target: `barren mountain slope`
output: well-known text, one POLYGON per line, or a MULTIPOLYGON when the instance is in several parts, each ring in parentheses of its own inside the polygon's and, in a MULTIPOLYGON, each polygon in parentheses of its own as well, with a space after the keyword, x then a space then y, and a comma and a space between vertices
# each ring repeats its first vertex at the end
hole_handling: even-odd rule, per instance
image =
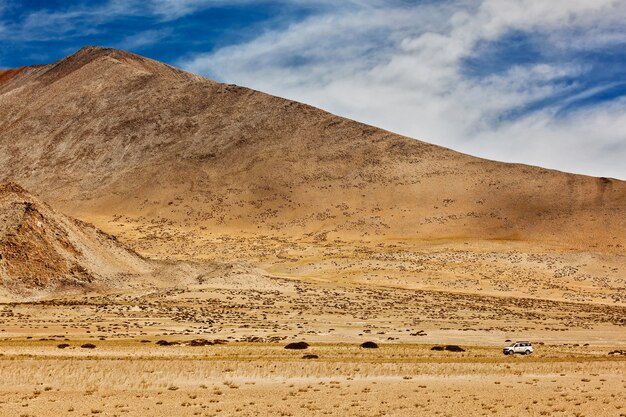
POLYGON ((14 69, 6 70, 0 70, 0 86, 6 83, 25 69, 26 68, 23 67, 14 69))
POLYGON ((134 253, 121 246, 114 238, 99 231, 92 226, 59 214, 15 184, 0 184, 0 279, 2 283, 1 289, 8 290, 15 294, 26 294, 61 289, 102 288, 112 284, 124 274, 135 274, 147 272, 150 268, 148 263, 134 253))
POLYGON ((244 88, 216 83, 127 52, 90 46, 54 64, 24 69, 0 85, 0 179, 17 181, 68 214, 92 221, 109 231, 113 221, 125 218, 134 222, 221 233, 252 233, 297 238, 307 235, 327 239, 513 240, 624 254, 626 241, 626 185, 623 181, 574 175, 528 166, 482 160, 341 118, 311 107, 244 88))

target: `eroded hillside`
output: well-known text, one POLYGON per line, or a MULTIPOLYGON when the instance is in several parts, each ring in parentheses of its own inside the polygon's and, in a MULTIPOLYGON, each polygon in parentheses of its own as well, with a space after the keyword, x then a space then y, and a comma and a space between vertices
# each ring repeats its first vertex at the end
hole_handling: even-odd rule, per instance
POLYGON ((66 217, 40 201, 15 183, 0 184, 0 278, 3 284, 3 288, 17 294, 68 289, 102 288, 113 285, 124 275, 147 273, 151 268, 149 263, 133 252, 128 250, 118 243, 115 238, 100 231, 86 223, 66 217))

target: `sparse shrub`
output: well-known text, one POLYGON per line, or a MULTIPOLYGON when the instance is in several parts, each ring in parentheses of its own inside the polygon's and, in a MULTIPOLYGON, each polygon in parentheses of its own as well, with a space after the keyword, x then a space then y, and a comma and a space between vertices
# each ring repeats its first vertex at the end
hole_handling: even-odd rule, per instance
POLYGON ((195 339, 189 342, 189 346, 193 346, 195 347, 202 346, 210 346, 214 344, 215 343, 205 339, 195 339))
POLYGON ((166 346, 177 345, 180 343, 178 342, 169 342, 165 340, 160 340, 155 343, 160 346, 166 346))
POLYGON ((444 347, 446 351, 455 352, 465 352, 465 349, 464 349, 457 345, 448 345, 444 347))
POLYGON ((285 349, 307 349, 309 346, 309 344, 305 342, 294 342, 287 344, 285 347, 285 349))

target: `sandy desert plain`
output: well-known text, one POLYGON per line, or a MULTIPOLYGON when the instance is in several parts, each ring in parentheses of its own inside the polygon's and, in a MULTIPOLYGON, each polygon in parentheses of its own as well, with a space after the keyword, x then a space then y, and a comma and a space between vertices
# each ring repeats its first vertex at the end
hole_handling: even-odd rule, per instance
POLYGON ((485 161, 340 118, 310 107, 236 86, 220 84, 123 51, 90 46, 59 62, 0 73, 0 404, 0 416, 488 416, 626 416, 626 183, 617 179, 585 177, 521 165, 485 161), (535 351, 532 355, 503 356, 502 347, 516 340, 532 341, 535 351), (307 349, 284 349, 292 342, 307 342, 307 349), (379 348, 360 347, 369 340, 379 348))
POLYGON ((626 356, 607 354, 622 348, 624 308, 530 299, 512 299, 357 285, 332 285, 274 278, 255 279, 254 290, 245 287, 251 276, 237 272, 222 275, 235 285, 225 285, 222 279, 182 289, 63 298, 39 302, 2 304, 2 317, 0 409, 2 415, 31 416, 66 415, 154 416, 277 415, 289 416, 308 415, 403 416, 428 415, 625 415, 626 356), (501 349, 505 339, 532 339, 536 352, 530 356, 503 356, 501 349), (465 352, 432 351, 433 345, 460 344, 465 352), (305 350, 290 350, 283 348, 290 341, 306 341, 311 345, 305 350), (360 348, 360 342, 377 341, 378 349, 360 348))

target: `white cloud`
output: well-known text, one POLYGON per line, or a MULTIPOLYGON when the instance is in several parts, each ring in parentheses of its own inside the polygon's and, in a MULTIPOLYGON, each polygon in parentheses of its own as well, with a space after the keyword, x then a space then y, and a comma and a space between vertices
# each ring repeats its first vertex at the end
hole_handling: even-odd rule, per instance
MULTIPOLYGON (((125 16, 144 17, 151 17, 165 22, 177 19, 201 9, 228 5, 253 3, 257 0, 109 0, 102 3, 93 3, 69 4, 64 8, 51 9, 44 7, 28 13, 20 21, 6 22, 0 21, 0 40, 3 36, 1 30, 4 24, 6 29, 4 37, 21 41, 36 40, 66 39, 71 36, 84 36, 90 34, 97 33, 99 27, 125 16)), ((0 0, 0 14, 2 11, 2 4, 0 0)))
POLYGON ((524 31, 542 34, 547 51, 557 51, 569 44, 581 48, 619 42, 626 37, 626 31, 619 26, 626 17, 626 3, 608 0, 485 0, 481 1, 431 2, 415 6, 405 2, 364 1, 337 8, 330 7, 312 17, 283 29, 264 33, 247 43, 222 48, 212 53, 194 55, 179 63, 187 70, 312 104, 335 113, 417 138, 488 158, 534 164, 568 171, 626 179, 626 130, 622 129, 626 119, 626 105, 621 102, 580 110, 564 118, 555 117, 556 109, 548 106, 524 116, 506 119, 505 115, 539 100, 562 95, 573 101, 572 94, 590 95, 590 91, 576 93, 577 84, 561 82, 566 77, 574 77, 589 70, 582 64, 565 61, 513 66, 503 73, 484 77, 467 77, 462 70, 462 63, 480 42, 494 40, 511 31, 524 31))
MULTIPOLYGON (((52 8, 44 6, 28 13, 18 21, 2 21, 2 10, 8 7, 3 0, 0 0, 0 40, 7 39, 22 41, 40 41, 64 39, 74 36, 82 36, 98 33, 99 28, 103 25, 114 21, 122 17, 149 17, 164 23, 178 19, 203 9, 209 9, 218 7, 249 6, 269 2, 261 0, 109 0, 102 2, 81 2, 77 3, 67 2, 60 7, 52 8)), ((350 0, 337 3, 333 0, 270 0, 285 8, 306 5, 313 9, 336 8, 336 4, 342 4, 341 8, 353 5, 364 7, 369 3, 376 4, 381 0, 350 0)))
POLYGON ((86 5, 69 7, 65 9, 48 9, 44 8, 33 11, 27 14, 19 21, 3 22, 7 28, 5 37, 23 42, 34 40, 66 39, 72 36, 83 36, 96 33, 99 26, 112 21, 122 16, 139 14, 143 9, 139 8, 135 0, 111 0, 106 3, 87 6, 86 5))
POLYGON ((172 31, 168 29, 161 30, 148 30, 142 31, 126 37, 116 46, 121 49, 132 50, 147 46, 156 44, 170 35, 172 31))

